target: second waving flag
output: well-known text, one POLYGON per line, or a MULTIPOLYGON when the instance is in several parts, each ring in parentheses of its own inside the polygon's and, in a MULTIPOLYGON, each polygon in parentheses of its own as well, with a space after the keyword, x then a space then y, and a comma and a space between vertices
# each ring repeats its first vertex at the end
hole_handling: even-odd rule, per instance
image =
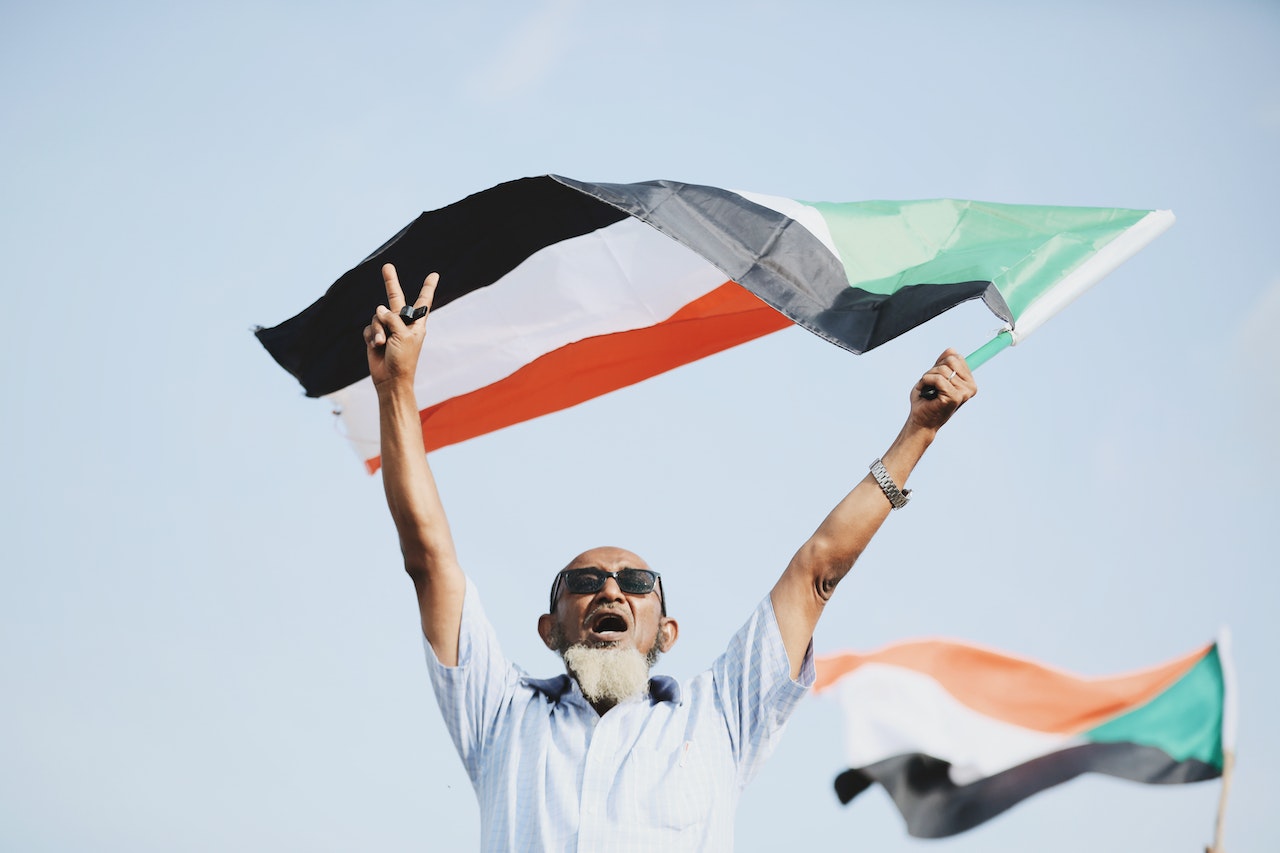
POLYGON ((1090 771, 1155 785, 1191 782, 1220 777, 1234 737, 1234 701, 1230 662, 1222 640, 1165 664, 1118 676, 1087 679, 1034 661, 955 641, 921 640, 892 645, 866 654, 850 652, 818 657, 816 691, 828 691, 839 699, 845 726, 846 768, 835 780, 836 793, 845 804, 875 782, 885 787, 906 821, 910 835, 941 838, 973 828, 1036 793, 1090 771))

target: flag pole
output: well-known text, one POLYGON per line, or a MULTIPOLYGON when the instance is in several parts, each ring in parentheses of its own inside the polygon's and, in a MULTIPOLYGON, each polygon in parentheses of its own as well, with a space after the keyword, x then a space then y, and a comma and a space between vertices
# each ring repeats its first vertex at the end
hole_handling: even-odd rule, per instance
POLYGON ((1224 626, 1220 629, 1216 645, 1222 670, 1223 705, 1221 742, 1223 758, 1221 787, 1215 825, 1214 841, 1212 847, 1206 848, 1206 853, 1224 853, 1223 840, 1225 809, 1235 762, 1237 713, 1236 684, 1235 672, 1230 651, 1231 645, 1229 628, 1224 626))
POLYGON ((1224 816, 1234 766, 1235 756, 1234 751, 1229 750, 1224 753, 1222 780, 1218 807, 1215 824, 1214 840, 1212 846, 1205 848, 1205 853, 1226 853, 1223 844, 1224 816))
POLYGON ((971 370, 976 369, 986 362, 995 355, 1014 343, 1010 330, 1002 330, 998 335, 968 356, 966 362, 971 370))
MULTIPOLYGON (((1017 318, 1018 340, 1024 339, 1050 318, 1118 267, 1146 245, 1174 224, 1175 218, 1170 210, 1158 210, 1147 213, 1141 220, 1119 237, 1107 244, 1072 271, 1040 298, 1033 301, 1017 318)), ((983 364, 993 356, 1015 342, 1010 325, 969 356, 967 361, 971 371, 983 364)))

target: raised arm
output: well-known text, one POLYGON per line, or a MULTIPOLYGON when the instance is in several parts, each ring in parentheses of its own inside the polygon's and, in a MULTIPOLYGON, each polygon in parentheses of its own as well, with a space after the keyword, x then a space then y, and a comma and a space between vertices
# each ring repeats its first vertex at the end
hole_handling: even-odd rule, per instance
MULTIPOLYGON (((381 445, 381 467, 387 502, 398 533, 405 569, 414 583, 424 633, 438 659, 447 666, 457 665, 458 637, 465 584, 442 503, 424 451, 422 430, 414 388, 414 379, 425 332, 425 318, 407 324, 398 314, 406 304, 394 267, 389 264, 382 269, 389 306, 380 306, 364 331, 369 367, 379 401, 381 445)), ((433 273, 427 277, 414 308, 430 308, 439 276, 433 273)))
MULTIPOLYGON (((803 658, 821 614, 840 580, 846 575, 891 511, 890 501, 870 472, 845 496, 798 551, 772 590, 771 599, 791 665, 792 677, 798 677, 803 658)), ((976 386, 962 355, 949 348, 912 389, 910 413, 904 426, 881 460, 895 484, 901 488, 939 431, 956 410, 976 393, 976 386), (921 392, 930 385, 938 390, 936 399, 926 399, 921 392)))

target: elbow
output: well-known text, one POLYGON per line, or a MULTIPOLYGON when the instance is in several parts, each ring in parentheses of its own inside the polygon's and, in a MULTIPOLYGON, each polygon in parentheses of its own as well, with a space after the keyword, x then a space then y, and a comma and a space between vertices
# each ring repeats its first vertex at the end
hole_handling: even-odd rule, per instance
POLYGON ((426 548, 420 545, 408 546, 402 541, 401 548, 404 570, 416 586, 429 581, 433 572, 433 562, 426 548))
POLYGON ((808 581, 816 597, 824 604, 830 599, 837 585, 849 571, 857 558, 857 554, 851 554, 831 539, 820 534, 816 534, 805 544, 797 555, 797 561, 808 581))
POLYGON ((415 585, 418 586, 427 581, 429 575, 427 567, 424 563, 417 561, 413 561, 406 558, 404 562, 404 569, 406 573, 415 585))
POLYGON ((465 587, 464 577, 452 552, 441 553, 423 548, 402 549, 404 570, 420 593, 430 589, 441 589, 459 592, 465 587))

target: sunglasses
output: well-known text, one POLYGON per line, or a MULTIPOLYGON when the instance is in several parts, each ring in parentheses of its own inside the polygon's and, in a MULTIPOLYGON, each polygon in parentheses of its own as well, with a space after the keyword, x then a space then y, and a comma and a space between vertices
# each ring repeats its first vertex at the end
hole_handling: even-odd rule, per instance
MULTIPOLYGON (((551 588, 549 612, 554 612, 561 588, 573 594, 594 594, 602 589, 607 579, 613 578, 622 593, 630 595, 643 595, 653 592, 659 584, 660 574, 649 569, 624 568, 616 572, 608 572, 598 568, 590 567, 563 570, 559 572, 551 588)), ((658 591, 662 615, 666 616, 665 597, 661 591, 658 591)))

